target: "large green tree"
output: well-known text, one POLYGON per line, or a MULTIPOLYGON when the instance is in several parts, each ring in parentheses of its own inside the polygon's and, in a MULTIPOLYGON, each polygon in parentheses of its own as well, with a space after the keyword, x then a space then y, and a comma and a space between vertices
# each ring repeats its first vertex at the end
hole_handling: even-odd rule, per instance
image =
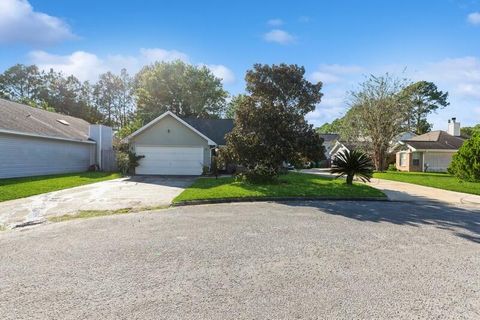
POLYGON ((41 103, 39 96, 43 83, 43 73, 34 65, 26 66, 21 64, 17 64, 4 71, 0 76, 0 97, 2 97, 14 101, 27 104, 33 106, 39 106, 41 103))
POLYGON ((449 168, 448 169, 449 173, 453 174, 462 180, 474 182, 480 182, 480 132, 474 132, 470 138, 464 142, 462 146, 454 156, 449 168))
POLYGON ((93 87, 94 89, 93 94, 97 108, 97 109, 103 113, 105 119, 104 123, 112 127, 121 128, 127 125, 131 119, 133 111, 132 80, 125 69, 122 70, 119 76, 110 72, 105 73, 99 76, 99 79, 93 87))
POLYGON ((480 124, 477 124, 477 125, 469 127, 463 127, 459 130, 461 130, 461 135, 468 138, 469 137, 471 137, 474 133, 479 132, 480 134, 480 124))
POLYGON ((406 109, 407 115, 407 129, 419 135, 431 131, 432 125, 427 121, 427 116, 433 112, 437 111, 438 109, 446 107, 449 103, 447 100, 448 96, 448 92, 441 92, 433 82, 422 81, 418 81, 407 86, 402 90, 401 94, 404 95, 408 102, 408 108, 406 109))
POLYGON ((212 72, 205 66, 195 66, 179 61, 173 62, 157 62, 151 65, 145 67, 137 74, 135 83, 136 89, 137 115, 143 123, 147 123, 166 111, 171 111, 181 117, 218 118, 224 113, 226 104, 227 92, 224 90, 220 79, 214 76, 212 72))
POLYGON ((233 96, 231 100, 227 105, 225 113, 225 118, 228 119, 234 119, 235 117, 236 111, 239 107, 243 100, 246 99, 247 95, 243 94, 238 94, 240 95, 233 96))
POLYGON ((319 103, 322 95, 320 91, 322 83, 313 84, 304 79, 304 69, 295 65, 275 65, 269 66, 256 64, 253 69, 248 71, 246 79, 248 96, 243 97, 239 102, 236 112, 234 129, 227 136, 227 150, 241 164, 247 168, 246 176, 254 177, 257 173, 273 179, 279 172, 284 162, 300 162, 304 160, 319 161, 324 155, 323 142, 312 126, 305 121, 305 114, 315 109, 315 105, 319 103))
POLYGON ((305 73, 305 69, 301 66, 284 64, 276 65, 269 65, 255 64, 253 69, 247 71, 245 79, 246 81, 246 89, 249 94, 257 100, 265 100, 273 103, 274 105, 283 107, 284 109, 304 116, 315 109, 316 104, 319 103, 323 95, 321 92, 322 82, 315 83, 311 83, 304 77, 305 73))
POLYGON ((339 134, 342 132, 343 120, 342 118, 338 118, 329 123, 325 123, 321 126, 316 129, 317 132, 323 134, 330 134, 334 133, 339 134))
POLYGON ((59 113, 81 118, 92 123, 101 123, 103 119, 103 115, 93 105, 92 94, 93 90, 91 86, 88 82, 82 82, 72 75, 67 77, 64 76, 60 73, 51 70, 44 75, 41 93, 39 95, 40 100, 55 111, 59 113))

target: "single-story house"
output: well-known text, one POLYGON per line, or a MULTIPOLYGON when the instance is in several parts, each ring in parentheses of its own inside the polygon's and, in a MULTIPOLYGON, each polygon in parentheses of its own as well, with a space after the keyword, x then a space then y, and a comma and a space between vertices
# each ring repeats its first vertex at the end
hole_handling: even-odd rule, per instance
POLYGON ((145 156, 139 161, 139 165, 135 170, 135 174, 148 175, 201 175, 205 168, 210 168, 212 153, 215 148, 225 145, 225 135, 233 129, 233 119, 215 119, 181 118, 171 112, 167 111, 127 137, 132 150, 138 155, 145 156))
POLYGON ((90 166, 95 164, 102 168, 102 152, 112 150, 112 128, 101 125, 92 125, 81 119, 36 108, 2 99, 0 100, 0 178, 22 177, 87 171, 90 166))
POLYGON ((396 155, 396 168, 401 171, 420 172, 446 172, 452 160, 453 156, 462 145, 465 140, 460 134, 460 123, 456 122, 456 118, 452 118, 448 123, 448 131, 437 130, 405 140, 401 140, 402 148, 396 155))

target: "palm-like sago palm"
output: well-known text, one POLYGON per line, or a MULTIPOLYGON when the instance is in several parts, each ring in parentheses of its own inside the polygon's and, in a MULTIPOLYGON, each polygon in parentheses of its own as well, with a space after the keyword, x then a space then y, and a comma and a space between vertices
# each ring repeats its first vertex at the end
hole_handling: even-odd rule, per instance
POLYGON ((368 155, 363 152, 355 150, 346 150, 336 155, 336 156, 332 162, 331 174, 337 174, 337 178, 341 177, 346 176, 346 183, 351 185, 355 176, 363 182, 369 181, 373 174, 373 164, 371 159, 368 155))

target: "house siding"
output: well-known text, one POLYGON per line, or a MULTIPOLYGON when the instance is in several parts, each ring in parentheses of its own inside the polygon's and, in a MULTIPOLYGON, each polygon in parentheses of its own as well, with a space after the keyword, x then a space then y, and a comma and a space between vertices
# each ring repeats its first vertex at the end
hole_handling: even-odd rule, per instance
POLYGON ((422 152, 401 151, 401 152, 396 153, 396 166, 397 170, 401 171, 416 172, 421 172, 423 171, 422 152), (419 160, 418 164, 414 164, 413 157, 414 159, 414 154, 417 154, 419 160), (403 165, 402 164, 401 157, 403 153, 406 157, 405 161, 403 165))
POLYGON ((413 152, 407 151, 397 152, 396 161, 396 167, 398 171, 419 172, 424 171, 426 164, 426 172, 446 172, 452 160, 452 156, 457 152, 455 151, 448 152, 448 151, 443 152, 429 151, 418 152, 420 160, 418 165, 413 165, 413 152), (407 159, 402 167, 400 159, 402 153, 407 155, 407 159))
POLYGON ((32 176, 86 171, 91 164, 95 163, 95 144, 65 141, 53 139, 45 138, 22 136, 11 134, 0 133, 0 178, 6 178, 32 176))
POLYGON ((456 152, 451 151, 453 152, 425 152, 424 155, 424 160, 427 165, 428 166, 427 171, 432 172, 446 172, 452 160, 453 156, 456 152))
POLYGON ((137 146, 153 146, 176 147, 202 147, 204 155, 204 166, 210 166, 210 148, 206 139, 205 139, 170 115, 168 115, 144 131, 129 140, 134 151, 137 146))

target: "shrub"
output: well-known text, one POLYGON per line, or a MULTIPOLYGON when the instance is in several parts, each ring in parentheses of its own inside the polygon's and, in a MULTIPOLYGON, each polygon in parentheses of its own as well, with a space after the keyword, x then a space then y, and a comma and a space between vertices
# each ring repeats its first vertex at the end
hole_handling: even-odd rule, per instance
POLYGON ((350 151, 346 149, 344 152, 340 152, 335 158, 332 162, 332 166, 331 170, 330 170, 332 174, 338 174, 337 178, 341 177, 346 176, 346 184, 352 185, 354 176, 358 177, 363 182, 369 181, 373 174, 373 164, 371 158, 365 153, 360 151, 354 150, 350 151))
POLYGON ((269 183, 273 183, 277 181, 278 171, 273 169, 269 166, 262 165, 258 165, 253 168, 247 169, 241 173, 237 174, 237 179, 251 183, 256 184, 269 183))
POLYGON ((122 174, 125 175, 129 172, 133 171, 139 164, 139 160, 145 157, 142 155, 135 155, 137 154, 131 151, 119 151, 116 155, 117 166, 122 174))
POLYGON ((388 169, 387 167, 387 171, 397 171, 396 165, 394 164, 389 164, 388 169))
POLYGON ((465 141, 462 146, 455 155, 454 155, 448 171, 450 173, 462 180, 473 182, 480 182, 480 132, 478 132, 473 134, 471 138, 465 141))

